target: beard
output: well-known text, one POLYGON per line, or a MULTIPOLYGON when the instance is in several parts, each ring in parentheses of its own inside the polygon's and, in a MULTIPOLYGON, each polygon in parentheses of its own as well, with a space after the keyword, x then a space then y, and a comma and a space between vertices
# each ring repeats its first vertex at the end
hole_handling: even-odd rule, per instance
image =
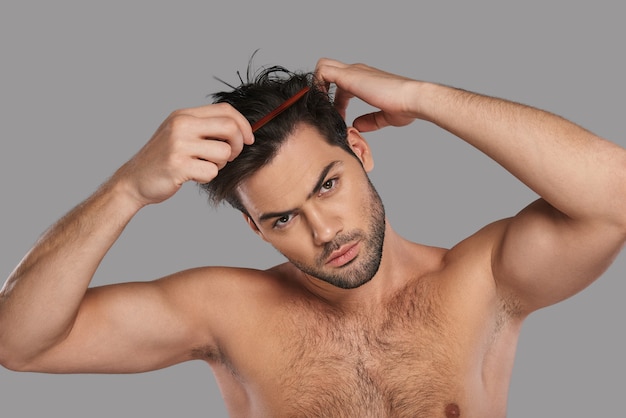
POLYGON ((378 271, 382 257, 385 229, 385 213, 381 198, 368 178, 369 188, 368 197, 364 206, 369 214, 367 226, 367 230, 356 230, 339 234, 330 242, 325 244, 322 252, 314 261, 312 265, 287 257, 291 263, 306 274, 326 282, 336 287, 344 289, 352 289, 360 287, 370 281, 378 271), (325 268, 326 261, 332 252, 338 250, 342 245, 358 240, 362 245, 362 250, 356 258, 332 272, 325 268))

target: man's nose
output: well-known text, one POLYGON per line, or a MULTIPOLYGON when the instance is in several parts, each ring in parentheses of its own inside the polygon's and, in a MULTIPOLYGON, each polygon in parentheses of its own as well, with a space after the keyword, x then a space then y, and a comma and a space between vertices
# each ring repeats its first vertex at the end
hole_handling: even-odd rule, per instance
POLYGON ((310 211, 307 215, 308 220, 312 233, 313 238, 316 245, 323 245, 333 240, 338 233, 343 229, 342 223, 340 218, 336 216, 332 216, 327 214, 323 214, 318 211, 310 211))

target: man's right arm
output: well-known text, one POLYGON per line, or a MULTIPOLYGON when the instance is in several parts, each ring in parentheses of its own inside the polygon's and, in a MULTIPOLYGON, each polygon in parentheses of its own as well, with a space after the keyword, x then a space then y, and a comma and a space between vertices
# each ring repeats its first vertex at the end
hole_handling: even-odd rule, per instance
MULTIPOLYGON (((174 279, 142 284, 136 283, 89 289, 90 282, 100 262, 131 219, 142 207, 168 199, 187 181, 208 182, 216 176, 219 169, 238 155, 244 145, 253 142, 252 130, 245 118, 230 106, 222 104, 178 111, 169 116, 145 146, 90 197, 63 217, 44 234, 11 274, 0 292, 0 363, 11 369, 31 369, 44 358, 51 359, 39 368, 43 371, 102 371, 96 361, 74 368, 55 364, 55 357, 60 362, 71 361, 73 351, 88 346, 93 335, 113 337, 109 342, 121 346, 110 352, 130 356, 134 349, 126 344, 139 344, 140 340, 123 334, 125 329, 134 333, 141 324, 145 325, 144 343, 149 344, 158 332, 163 335, 168 316, 156 313, 156 307, 175 310, 175 296, 169 297, 167 291, 174 279), (107 330, 113 323, 121 328, 107 330), (71 348, 63 352, 64 344, 71 348)), ((159 366, 159 359, 151 359, 151 367, 159 366)), ((160 341, 158 345, 166 346, 168 341, 160 341)), ((98 345, 106 342, 99 338, 98 345)))

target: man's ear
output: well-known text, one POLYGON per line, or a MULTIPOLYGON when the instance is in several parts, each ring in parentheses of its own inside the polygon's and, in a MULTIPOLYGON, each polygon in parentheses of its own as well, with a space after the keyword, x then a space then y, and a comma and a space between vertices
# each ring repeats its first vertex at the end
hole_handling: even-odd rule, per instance
POLYGON ((347 138, 349 145, 352 150, 360 160, 366 172, 368 172, 372 170, 374 166, 374 162, 369 145, 365 139, 361 135, 359 131, 353 127, 349 127, 347 133, 347 138))
POLYGON ((244 219, 248 225, 253 231, 256 234, 260 237, 265 241, 267 241, 266 240, 263 234, 259 229, 256 224, 250 216, 245 213, 242 212, 244 219))

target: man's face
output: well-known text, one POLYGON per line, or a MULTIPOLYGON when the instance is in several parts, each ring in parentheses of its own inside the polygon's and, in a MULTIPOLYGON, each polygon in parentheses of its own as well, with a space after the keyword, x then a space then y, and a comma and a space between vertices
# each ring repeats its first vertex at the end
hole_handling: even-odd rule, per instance
POLYGON ((355 288, 369 281, 377 271, 381 260, 385 226, 385 215, 381 200, 365 173, 373 166, 367 143, 352 129, 349 134, 350 143, 361 162, 341 148, 328 144, 314 128, 303 125, 287 140, 273 160, 243 183, 238 190, 242 201, 253 221, 252 227, 262 238, 271 244, 298 268, 307 274, 341 288, 355 288))

